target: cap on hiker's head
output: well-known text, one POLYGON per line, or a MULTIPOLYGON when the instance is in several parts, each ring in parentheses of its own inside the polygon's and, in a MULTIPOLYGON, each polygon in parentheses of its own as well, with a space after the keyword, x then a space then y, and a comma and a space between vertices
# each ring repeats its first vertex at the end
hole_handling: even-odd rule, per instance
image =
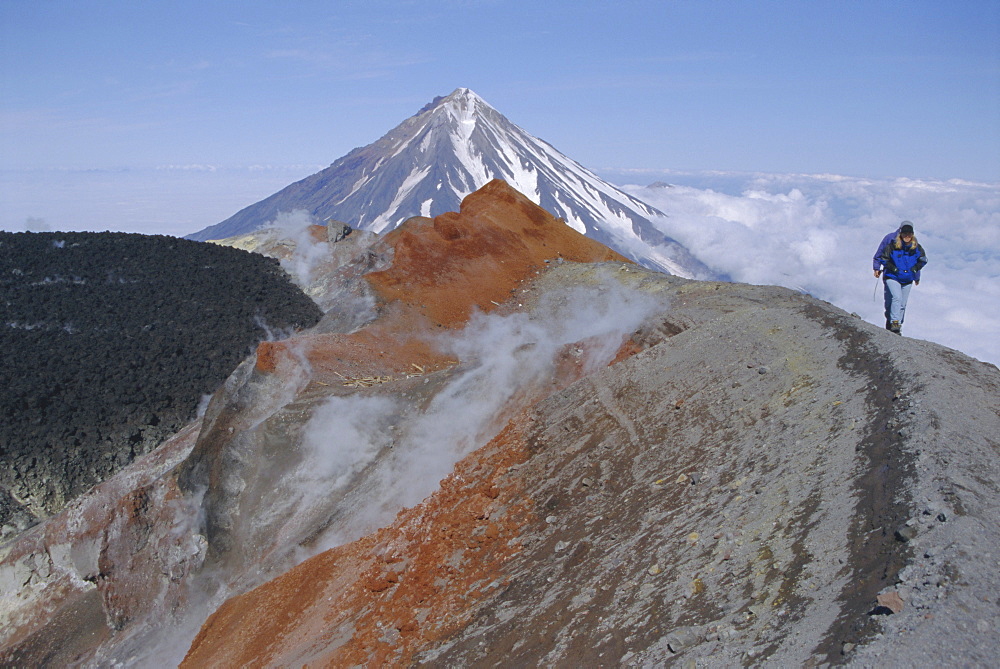
POLYGON ((901 225, 900 230, 900 234, 908 234, 912 235, 914 233, 914 229, 910 221, 904 221, 901 225))

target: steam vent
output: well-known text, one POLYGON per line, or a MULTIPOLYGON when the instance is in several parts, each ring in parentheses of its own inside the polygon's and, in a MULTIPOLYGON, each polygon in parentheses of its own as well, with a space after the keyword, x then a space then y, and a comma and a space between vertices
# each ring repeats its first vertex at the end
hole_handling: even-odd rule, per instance
POLYGON ((0 551, 0 664, 22 666, 557 666, 561 667, 678 666, 990 666, 1000 654, 998 603, 1000 371, 951 349, 895 335, 818 300, 783 288, 690 280, 645 269, 567 226, 500 180, 491 182, 462 200, 460 211, 410 220, 386 234, 304 235, 295 243, 268 229, 217 242, 275 257, 324 314, 315 325, 259 346, 215 391, 203 414, 41 523, 9 538, 0 551))

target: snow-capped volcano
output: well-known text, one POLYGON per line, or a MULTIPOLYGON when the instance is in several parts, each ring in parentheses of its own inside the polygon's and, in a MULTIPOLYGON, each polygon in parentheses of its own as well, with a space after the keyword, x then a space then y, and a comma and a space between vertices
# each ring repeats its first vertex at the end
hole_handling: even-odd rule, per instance
POLYGON ((320 221, 332 218, 357 228, 380 232, 391 230, 412 216, 434 216, 458 209, 463 198, 495 178, 500 178, 575 229, 648 266, 686 277, 707 278, 711 273, 683 247, 654 228, 648 218, 664 214, 614 187, 559 151, 515 125, 468 88, 459 88, 446 97, 439 97, 371 145, 355 149, 326 168, 235 214, 227 220, 189 236, 197 240, 220 239, 254 231, 274 220, 279 213, 303 208, 320 221))

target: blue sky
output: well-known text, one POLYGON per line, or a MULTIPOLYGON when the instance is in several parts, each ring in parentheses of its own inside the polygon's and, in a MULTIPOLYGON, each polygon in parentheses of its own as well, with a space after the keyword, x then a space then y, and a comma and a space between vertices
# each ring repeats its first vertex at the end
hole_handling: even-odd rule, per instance
POLYGON ((169 165, 327 165, 353 148, 370 143, 434 98, 461 86, 472 88, 511 120, 592 169, 694 169, 1000 180, 1000 2, 964 0, 954 2, 748 1, 475 1, 471 0, 322 2, 150 2, 3 0, 0 11, 0 170, 146 168, 169 165))

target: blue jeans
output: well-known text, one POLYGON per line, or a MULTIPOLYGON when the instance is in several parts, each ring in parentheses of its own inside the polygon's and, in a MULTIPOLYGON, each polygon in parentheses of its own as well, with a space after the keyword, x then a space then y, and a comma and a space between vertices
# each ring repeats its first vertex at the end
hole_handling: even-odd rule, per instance
POLYGON ((885 315, 887 322, 898 321, 901 325, 904 320, 905 309, 909 293, 913 283, 902 284, 894 279, 885 278, 883 282, 884 288, 885 315))

